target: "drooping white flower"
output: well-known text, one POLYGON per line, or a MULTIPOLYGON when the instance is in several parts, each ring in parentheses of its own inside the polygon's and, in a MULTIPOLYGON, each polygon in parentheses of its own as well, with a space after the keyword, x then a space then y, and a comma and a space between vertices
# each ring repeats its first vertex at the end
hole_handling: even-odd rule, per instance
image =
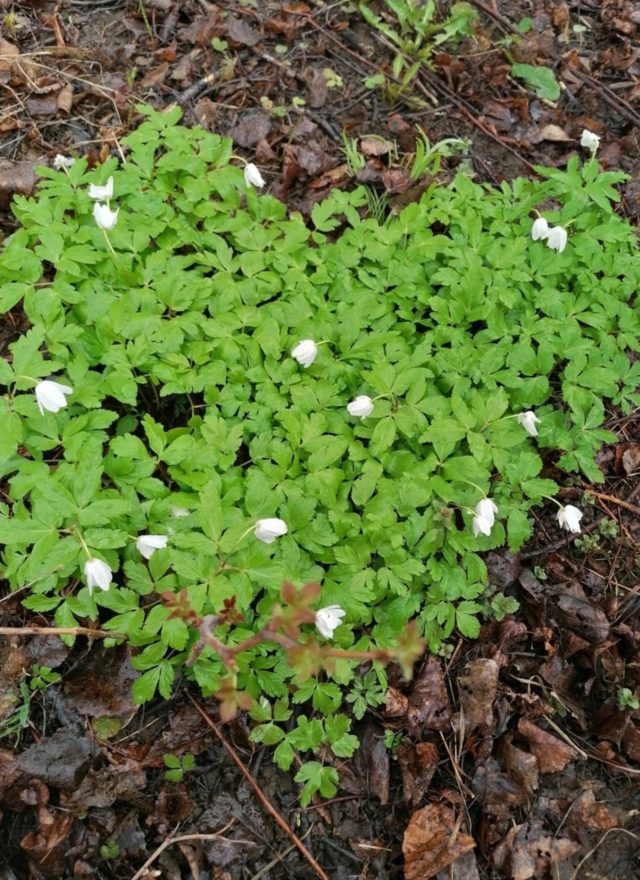
POLYGON ((59 171, 63 171, 68 169, 74 164, 75 160, 73 157, 66 157, 61 154, 57 154, 54 159, 52 163, 54 169, 59 171))
POLYGON ((347 409, 350 415, 363 419, 369 416, 373 412, 374 406, 373 400, 368 395, 361 395, 357 397, 347 405, 347 409))
POLYGON ((581 530, 580 522, 584 514, 576 507, 572 505, 567 505, 560 508, 557 513, 557 520, 560 526, 569 532, 574 533, 579 533, 581 530))
POLYGON ((546 239, 546 243, 549 248, 557 250, 560 254, 565 249, 568 237, 566 229, 560 226, 556 226, 549 229, 546 239))
POLYGON ((245 167, 244 172, 245 183, 249 186, 254 186, 260 188, 264 187, 266 183, 261 174, 260 171, 256 165, 252 163, 248 163, 245 167))
POLYGON ((314 341, 310 339, 305 339, 296 345, 291 352, 291 356, 304 367, 307 368, 315 361, 318 351, 318 347, 314 341))
POLYGON ((517 422, 522 426, 529 435, 534 437, 538 436, 538 431, 535 425, 540 422, 540 420, 533 411, 525 411, 517 415, 517 422))
POLYGON ((138 537, 136 541, 136 547, 140 554, 146 559, 150 559, 156 550, 165 548, 167 545, 168 537, 164 535, 143 534, 138 537))
POLYGON ((288 526, 282 519, 276 518, 265 518, 257 521, 254 528, 254 534, 257 539, 265 543, 270 544, 277 538, 288 533, 288 526))
POLYGON ((543 217, 538 217, 534 222, 531 229, 531 236, 533 240, 547 239, 546 238, 549 232, 549 226, 547 220, 543 217))
POLYGON ((118 217, 119 209, 112 211, 108 205, 96 202, 94 206, 93 213, 94 219, 98 227, 104 230, 110 230, 115 227, 118 217))
POLYGON ((330 605, 317 611, 315 617, 315 626, 322 636, 328 639, 333 638, 334 630, 341 624, 342 620, 346 613, 339 605, 330 605))
POLYGON ((475 515, 472 521, 472 528, 474 536, 482 534, 488 537, 495 522, 495 516, 498 512, 498 507, 490 498, 483 498, 477 504, 475 510, 475 515))
POLYGON ((104 591, 109 589, 112 579, 112 571, 108 564, 101 560, 94 558, 90 558, 85 562, 84 569, 84 573, 90 594, 92 594, 94 588, 97 587, 104 591))
POLYGON ((580 142, 581 146, 590 150, 594 154, 598 150, 600 142, 600 137, 596 134, 586 129, 584 129, 582 133, 580 142))
POLYGON ((90 198, 101 202, 110 200, 113 196, 113 177, 110 176, 106 184, 104 185, 89 184, 88 194, 90 198))
POLYGON ((57 382, 53 380, 43 380, 37 384, 34 390, 37 404, 42 415, 46 411, 56 413, 67 405, 66 395, 74 393, 72 387, 57 382))

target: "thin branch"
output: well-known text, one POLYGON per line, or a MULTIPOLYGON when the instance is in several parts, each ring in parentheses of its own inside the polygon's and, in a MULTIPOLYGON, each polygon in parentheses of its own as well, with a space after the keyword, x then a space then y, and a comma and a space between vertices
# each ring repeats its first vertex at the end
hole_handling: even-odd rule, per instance
POLYGON ((27 627, 0 627, 0 636, 56 635, 60 636, 65 635, 84 635, 96 638, 105 638, 126 639, 125 633, 107 631, 80 626, 76 627, 51 627, 29 626, 27 627))
MULTIPOLYGON (((187 697, 220 741, 225 750, 229 754, 253 789, 259 800, 281 829, 286 833, 309 864, 313 869, 320 880, 329 880, 327 875, 285 820, 269 801, 250 772, 236 752, 223 735, 218 727, 194 698, 186 691, 187 697)), ((138 876, 131 879, 138 880, 138 876)))
MULTIPOLYGON (((132 880, 140 880, 145 874, 151 865, 161 854, 166 848, 175 843, 194 841, 210 841, 220 839, 224 833, 230 828, 236 819, 233 819, 218 832, 214 833, 199 833, 187 834, 174 837, 170 837, 161 844, 152 854, 138 871, 133 875, 132 880)), ((239 839, 234 839, 224 838, 228 843, 237 844, 251 845, 251 841, 239 839)))

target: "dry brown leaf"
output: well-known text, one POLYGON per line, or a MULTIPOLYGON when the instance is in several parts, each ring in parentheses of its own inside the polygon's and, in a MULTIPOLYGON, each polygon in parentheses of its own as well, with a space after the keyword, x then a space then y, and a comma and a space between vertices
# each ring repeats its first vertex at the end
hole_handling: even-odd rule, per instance
MULTIPOLYGON (((545 834, 540 823, 534 823, 512 827, 507 835, 495 849, 493 855, 494 864, 512 880, 530 880, 549 876, 550 867, 566 860, 582 849, 580 845, 566 838, 555 838, 545 834)), ((552 876, 565 876, 555 872, 552 876)))
POLYGON ((555 142, 565 142, 573 140, 562 128, 554 124, 547 124, 540 131, 541 137, 545 140, 555 142))
POLYGON ((378 137, 364 137, 360 139, 360 148, 363 154, 368 157, 378 157, 388 154, 393 148, 393 144, 385 139, 378 137))
POLYGON ((66 114, 71 112, 73 101, 73 90, 72 86, 69 82, 58 92, 57 99, 57 106, 59 110, 66 114))
POLYGON ((453 810, 443 804, 432 804, 414 813, 411 818, 403 838, 404 874, 405 880, 429 880, 445 868, 473 849, 475 845, 474 839, 461 830, 459 821, 453 810))
POLYGON ((623 747, 627 755, 634 761, 640 763, 640 727, 631 722, 630 722, 625 732, 622 742, 623 747))
POLYGON ((604 612, 587 598, 581 585, 578 581, 572 581, 568 584, 557 586, 558 595, 557 610, 559 619, 571 629, 575 631, 592 643, 598 644, 606 640, 609 634, 610 628, 609 620, 604 612))
POLYGON ((389 716, 394 717, 405 716, 408 706, 408 697, 392 687, 389 687, 386 694, 385 709, 385 713, 389 716))
POLYGON ((237 18, 231 15, 227 22, 226 32, 228 39, 237 44, 251 47, 256 45, 260 41, 261 37, 259 32, 253 29, 245 18, 237 18))
POLYGON ((19 49, 14 45, 0 36, 0 74, 4 71, 10 71, 13 63, 12 58, 19 55, 19 49))
POLYGON ((0 163, 0 209, 7 210, 13 194, 30 195, 34 188, 37 180, 34 170, 33 163, 28 161, 13 163, 0 163))
POLYGON ((624 824, 621 816, 616 814, 607 806, 603 803, 596 801, 593 790, 586 790, 579 795, 572 807, 570 817, 571 824, 579 828, 587 828, 594 831, 606 831, 616 827, 620 827, 624 824))
POLYGON ((21 848, 31 856, 38 864, 40 870, 49 875, 62 875, 64 871, 64 862, 68 846, 61 845, 65 842, 75 820, 74 816, 59 810, 50 810, 42 806, 38 811, 39 830, 27 833, 20 842, 21 848))
POLYGON ((130 650, 125 646, 107 649, 96 643, 83 660, 75 665, 70 673, 65 677, 64 690, 69 704, 81 714, 97 718, 106 716, 113 717, 129 717, 136 709, 131 697, 131 684, 140 676, 133 668, 130 661, 130 650))
POLYGON ((163 83, 169 68, 169 62, 164 62, 157 67, 147 72, 140 82, 140 88, 145 89, 154 87, 163 83))
POLYGON ((396 750, 396 755, 402 775, 404 800, 415 809, 421 801, 429 786, 439 762, 438 748, 434 743, 426 742, 414 744, 407 741, 396 750))
POLYGON ((526 741, 537 759, 540 772, 544 773, 561 772, 569 762, 577 757, 576 751, 556 737, 544 731, 525 719, 520 719, 518 723, 518 732, 526 741))
POLYGON ((445 680, 442 662, 437 657, 429 656, 415 679, 412 690, 409 696, 409 704, 407 712, 408 725, 413 734, 425 730, 449 730, 452 712, 445 680))
POLYGON ((519 782, 502 772, 495 758, 488 758, 477 769, 472 781, 472 786, 485 814, 498 818, 508 818, 516 808, 526 803, 527 797, 525 789, 519 782))
POLYGON ((634 443, 628 445, 621 455, 622 467, 626 475, 634 474, 640 471, 640 444, 634 443))
POLYGON ((499 669, 497 664, 493 659, 479 658, 466 664, 458 676, 458 681, 462 720, 460 725, 467 735, 478 728, 489 727, 493 724, 493 705, 496 695, 499 669))
POLYGON ((328 171, 318 178, 312 181, 308 185, 310 189, 323 189, 327 187, 339 186, 346 182, 349 177, 349 170, 347 164, 344 163, 328 171))
POLYGON ((511 778, 519 784, 529 796, 538 788, 539 780, 539 772, 537 759, 534 755, 519 749, 509 742, 505 747, 504 756, 505 766, 511 778))

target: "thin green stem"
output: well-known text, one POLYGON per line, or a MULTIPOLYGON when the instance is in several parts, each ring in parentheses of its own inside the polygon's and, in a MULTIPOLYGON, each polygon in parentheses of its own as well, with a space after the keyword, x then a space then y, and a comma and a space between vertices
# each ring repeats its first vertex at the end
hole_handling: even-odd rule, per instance
POLYGON ((71 531, 75 536, 78 540, 82 547, 88 559, 92 559, 93 557, 82 535, 75 526, 71 531))

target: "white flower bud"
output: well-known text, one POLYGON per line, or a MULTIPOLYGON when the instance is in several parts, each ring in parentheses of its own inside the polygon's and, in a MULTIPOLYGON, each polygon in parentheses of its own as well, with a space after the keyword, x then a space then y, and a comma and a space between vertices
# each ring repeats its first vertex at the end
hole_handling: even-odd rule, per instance
POLYGON ((314 362, 317 356, 318 348, 315 342, 311 339, 307 339, 302 341, 295 346, 291 353, 291 356, 304 367, 307 368, 314 362))
POLYGON ((110 230, 114 228, 117 221, 119 210, 112 211, 108 205, 96 202, 94 206, 93 213, 94 219, 98 227, 104 230, 110 230))
POLYGON ((566 530, 575 534, 579 533, 581 530, 580 522, 584 514, 579 509, 572 505, 567 505, 560 508, 557 513, 557 520, 560 526, 566 530))
POLYGON ((538 436, 538 431, 535 425, 540 422, 540 420, 533 411, 526 411, 518 414, 517 419, 518 423, 522 426, 529 435, 534 437, 538 436))
POLYGON ((350 415, 363 419, 369 416, 373 412, 374 406, 373 400, 368 395, 361 395, 357 397, 347 405, 347 409, 350 415))
POLYGON ((566 229, 560 226, 557 226, 549 229, 546 239, 547 247, 557 250, 560 254, 565 249, 568 237, 566 229))
POLYGON ((317 611, 315 617, 315 624, 317 629, 321 635, 328 639, 333 638, 333 634, 336 628, 341 624, 342 620, 346 613, 339 605, 331 605, 317 611))
POLYGON ((257 521, 254 528, 254 534, 257 539, 265 543, 270 544, 277 538, 287 534, 288 530, 288 526, 282 519, 276 518, 265 518, 257 521))
POLYGON ((150 559, 153 554, 159 549, 163 549, 167 546, 168 538, 164 535, 143 534, 138 537, 136 541, 136 547, 140 554, 146 559, 150 559))
POLYGON ((104 591, 109 589, 112 579, 112 571, 108 564, 101 560, 94 558, 90 558, 85 562, 84 569, 84 573, 90 594, 92 594, 94 588, 97 587, 104 591))
POLYGON ((66 395, 70 395, 74 391, 71 387, 52 380, 43 380, 37 384, 34 390, 37 404, 42 415, 46 411, 56 413, 67 405, 66 395))
POLYGON ((258 188, 264 187, 266 183, 261 174, 260 171, 256 165, 252 163, 248 163, 245 167, 244 172, 245 183, 249 186, 254 186, 258 188))
POLYGON ((102 202, 109 201, 113 196, 113 178, 111 175, 105 185, 89 184, 88 194, 90 198, 102 202))
POLYGON ((533 240, 545 239, 548 235, 549 229, 548 223, 544 217, 538 217, 534 222, 531 229, 531 236, 533 240))

